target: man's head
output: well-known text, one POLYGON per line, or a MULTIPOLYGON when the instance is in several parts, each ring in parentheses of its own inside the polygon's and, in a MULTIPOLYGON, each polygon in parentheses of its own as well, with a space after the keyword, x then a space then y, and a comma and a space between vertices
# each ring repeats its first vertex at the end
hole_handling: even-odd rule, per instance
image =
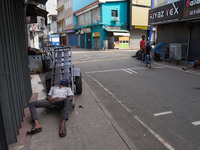
POLYGON ((69 84, 69 80, 65 79, 63 79, 60 81, 60 85, 67 86, 69 84))
POLYGON ((142 35, 142 39, 144 40, 145 39, 145 35, 142 35))

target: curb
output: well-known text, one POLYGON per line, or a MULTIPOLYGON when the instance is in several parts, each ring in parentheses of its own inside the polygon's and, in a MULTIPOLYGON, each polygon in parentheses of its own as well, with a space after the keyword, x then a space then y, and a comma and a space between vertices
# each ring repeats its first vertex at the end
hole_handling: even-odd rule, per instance
POLYGON ((101 102, 94 93, 89 87, 86 82, 82 79, 84 84, 86 85, 86 89, 87 88, 94 99, 103 112, 110 121, 112 125, 121 138, 130 150, 137 150, 136 146, 135 146, 124 132, 118 124, 113 118, 111 115, 103 105, 101 102))

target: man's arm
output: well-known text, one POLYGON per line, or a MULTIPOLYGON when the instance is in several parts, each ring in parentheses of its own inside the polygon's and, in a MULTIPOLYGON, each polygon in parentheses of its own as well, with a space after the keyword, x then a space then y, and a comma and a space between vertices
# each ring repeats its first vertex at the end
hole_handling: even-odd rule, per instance
POLYGON ((47 99, 48 101, 52 103, 55 103, 55 99, 52 99, 50 94, 49 96, 48 94, 47 99))
POLYGON ((68 97, 72 103, 73 100, 73 95, 69 95, 68 97))

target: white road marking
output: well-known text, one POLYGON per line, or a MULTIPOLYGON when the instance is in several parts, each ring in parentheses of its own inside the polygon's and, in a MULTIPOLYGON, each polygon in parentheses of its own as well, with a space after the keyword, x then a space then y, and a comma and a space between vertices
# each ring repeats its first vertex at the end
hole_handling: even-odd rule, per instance
POLYGON ((130 74, 131 74, 133 73, 125 69, 122 70, 130 74))
MULTIPOLYGON (((167 141, 160 136, 160 135, 155 132, 142 121, 140 120, 138 116, 134 116, 134 118, 140 122, 148 131, 162 143, 167 149, 171 150, 175 150, 175 148, 174 148, 167 142, 165 142, 167 141)), ((97 83, 106 91, 120 104, 121 104, 121 106, 125 108, 129 113, 133 112, 128 108, 119 100, 115 97, 115 95, 106 88, 98 81, 88 74, 89 77, 97 83)))
POLYGON ((131 110, 124 105, 121 101, 117 99, 113 93, 111 92, 98 81, 91 76, 89 74, 88 76, 101 86, 104 90, 108 92, 117 102, 121 104, 121 106, 125 108, 130 114, 131 110))
POLYGON ((134 116, 147 130, 161 142, 167 149, 171 150, 175 150, 175 148, 174 148, 167 142, 166 141, 166 140, 162 138, 159 134, 156 133, 142 121, 140 120, 138 116, 134 116))
MULTIPOLYGON (((124 72, 124 69, 115 69, 111 70, 103 70, 97 71, 93 71, 85 72, 89 74, 90 72, 90 74, 93 73, 102 73, 100 72, 104 73, 102 72, 108 72, 121 71, 123 70, 124 72)), ((147 68, 143 67, 141 68, 125 68, 125 69, 135 73, 139 73, 137 72, 132 70, 142 70, 147 68)), ((153 69, 162 69, 167 67, 153 67, 153 69)))
POLYGON ((107 72, 109 72, 120 71, 124 69, 116 69, 112 70, 107 70, 95 71, 85 72, 89 74, 94 73, 107 72))
POLYGON ((154 116, 158 116, 165 115, 173 113, 172 111, 166 111, 168 112, 155 113, 154 116))
POLYGON ((196 121, 191 123, 196 126, 199 125, 200 125, 200 121, 196 121))
POLYGON ((139 73, 130 69, 127 69, 127 70, 136 74, 139 73))

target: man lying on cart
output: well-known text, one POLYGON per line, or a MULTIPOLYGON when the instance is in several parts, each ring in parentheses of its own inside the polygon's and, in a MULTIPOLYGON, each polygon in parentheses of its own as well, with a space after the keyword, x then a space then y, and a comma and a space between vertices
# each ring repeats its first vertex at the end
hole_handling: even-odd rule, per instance
POLYGON ((29 131, 27 131, 27 134, 32 134, 37 133, 42 131, 42 127, 39 122, 37 114, 36 108, 48 107, 53 106, 58 106, 63 107, 63 111, 61 124, 59 134, 60 137, 62 137, 66 136, 67 132, 66 130, 65 123, 68 119, 68 114, 70 106, 70 102, 74 101, 73 100, 73 95, 74 95, 70 87, 67 87, 69 83, 69 81, 65 79, 62 79, 59 86, 52 86, 48 94, 47 99, 41 100, 33 101, 29 103, 29 107, 31 115, 32 118, 35 124, 33 128, 29 131))

